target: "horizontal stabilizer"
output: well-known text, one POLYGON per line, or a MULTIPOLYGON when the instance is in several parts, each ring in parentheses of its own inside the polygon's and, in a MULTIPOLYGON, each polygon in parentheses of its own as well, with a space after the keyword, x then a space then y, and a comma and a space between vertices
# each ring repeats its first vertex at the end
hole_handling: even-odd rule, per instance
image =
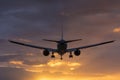
POLYGON ((60 41, 54 40, 42 39, 45 41, 54 42, 58 43, 60 41))
POLYGON ((81 39, 77 39, 73 40, 69 40, 65 42, 68 43, 78 41, 83 40, 81 39))

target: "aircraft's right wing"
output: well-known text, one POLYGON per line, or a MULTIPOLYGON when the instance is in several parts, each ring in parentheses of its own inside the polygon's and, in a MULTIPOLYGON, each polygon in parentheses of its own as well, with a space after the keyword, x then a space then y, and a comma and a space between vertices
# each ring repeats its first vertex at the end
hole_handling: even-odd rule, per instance
POLYGON ((77 49, 84 49, 92 47, 98 46, 110 43, 114 42, 116 40, 112 40, 112 41, 103 42, 95 44, 89 45, 84 46, 75 48, 68 49, 67 52, 75 51, 77 49))
POLYGON ((20 45, 30 47, 40 49, 48 49, 46 50, 56 52, 58 50, 55 49, 43 47, 33 45, 29 44, 27 44, 15 41, 9 40, 8 39, 9 42, 20 45))

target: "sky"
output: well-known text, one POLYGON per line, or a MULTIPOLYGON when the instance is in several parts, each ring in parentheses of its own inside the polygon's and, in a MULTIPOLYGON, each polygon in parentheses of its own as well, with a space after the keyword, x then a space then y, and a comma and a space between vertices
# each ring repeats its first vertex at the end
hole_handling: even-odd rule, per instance
POLYGON ((120 49, 120 36, 119 38, 120 32, 120 0, 0 0, 0 80, 57 80, 113 80, 120 80, 120 53, 119 55, 120 49), (79 39, 84 39, 81 41, 68 44, 69 48, 77 47, 97 43, 112 40, 117 40, 113 43, 102 46, 81 50, 81 54, 78 58, 75 55, 73 59, 69 59, 69 52, 63 56, 63 60, 61 60, 59 55, 55 54, 56 58, 51 60, 50 56, 46 57, 42 54, 43 50, 35 49, 14 44, 8 42, 8 40, 13 40, 45 47, 56 48, 56 44, 43 41, 41 39, 46 39, 61 40, 61 26, 65 27, 64 28, 64 40, 79 39))

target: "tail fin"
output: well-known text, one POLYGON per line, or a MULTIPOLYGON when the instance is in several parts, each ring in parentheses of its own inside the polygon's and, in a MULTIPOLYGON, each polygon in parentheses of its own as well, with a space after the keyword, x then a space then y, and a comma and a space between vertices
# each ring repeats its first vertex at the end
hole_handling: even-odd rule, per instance
POLYGON ((81 39, 78 39, 74 40, 69 40, 65 42, 68 43, 78 41, 83 40, 81 39))
POLYGON ((61 27, 61 38, 63 41, 64 37, 63 28, 63 24, 61 27))

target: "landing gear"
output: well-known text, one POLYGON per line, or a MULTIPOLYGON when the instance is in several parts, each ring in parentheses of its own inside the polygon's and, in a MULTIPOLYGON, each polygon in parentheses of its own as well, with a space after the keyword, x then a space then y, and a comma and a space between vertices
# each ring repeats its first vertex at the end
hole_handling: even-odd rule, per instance
POLYGON ((69 58, 73 58, 72 52, 70 52, 69 58))
POLYGON ((63 60, 62 56, 60 59, 63 60))
POLYGON ((52 52, 51 58, 55 58, 54 52, 52 52))
POLYGON ((73 55, 69 55, 69 58, 73 58, 73 55))
POLYGON ((55 56, 53 55, 51 55, 51 58, 55 58, 55 56))

